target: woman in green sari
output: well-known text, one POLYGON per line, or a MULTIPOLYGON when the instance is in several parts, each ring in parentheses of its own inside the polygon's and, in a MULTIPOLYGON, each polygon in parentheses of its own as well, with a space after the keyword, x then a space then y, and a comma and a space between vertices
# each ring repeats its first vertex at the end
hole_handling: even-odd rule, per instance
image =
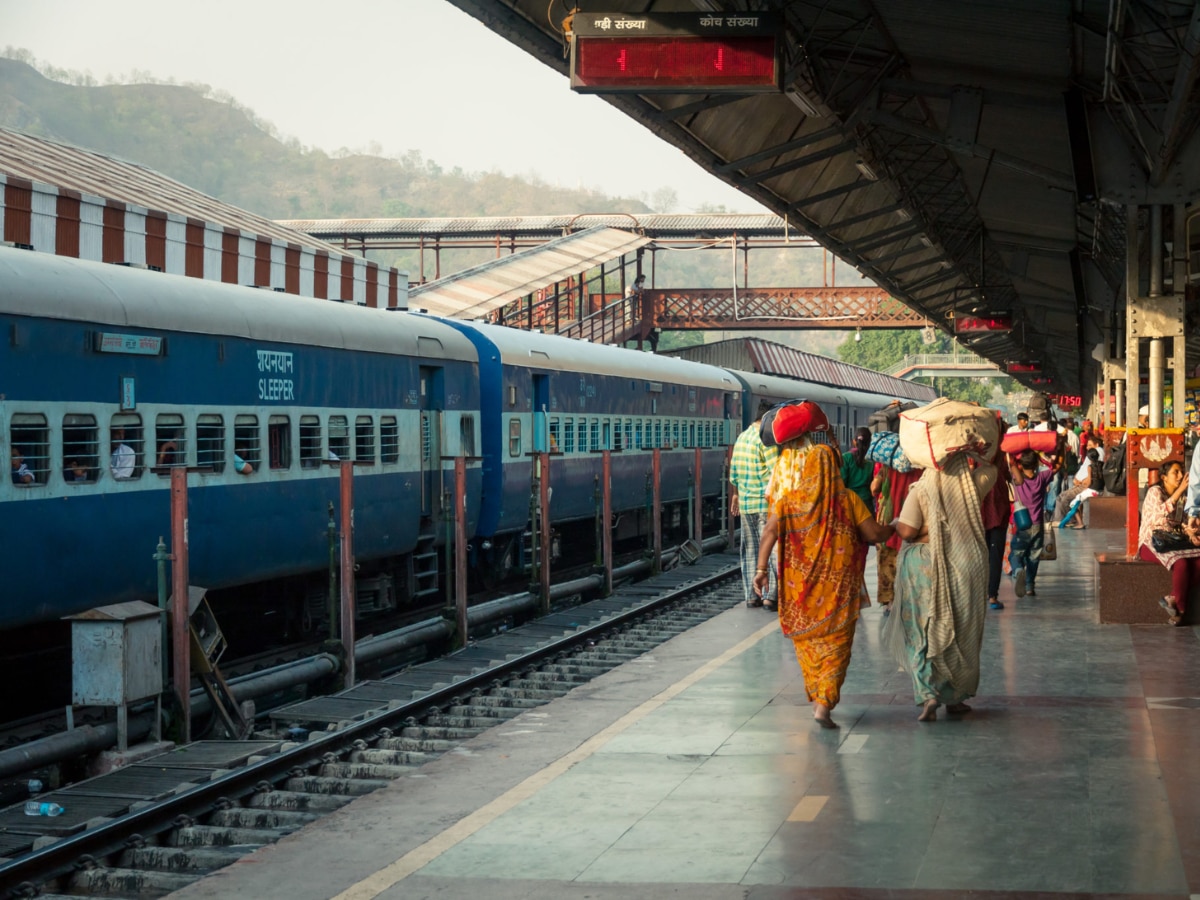
POLYGON ((876 465, 865 457, 871 442, 871 432, 866 428, 857 428, 853 449, 843 454, 841 470, 841 477, 844 485, 862 499, 868 510, 874 515, 875 507, 871 485, 876 465))

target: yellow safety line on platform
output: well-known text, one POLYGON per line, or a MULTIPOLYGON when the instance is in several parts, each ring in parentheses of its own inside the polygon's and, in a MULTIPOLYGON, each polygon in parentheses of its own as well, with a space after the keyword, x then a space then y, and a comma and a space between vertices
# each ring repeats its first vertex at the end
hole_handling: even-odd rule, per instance
POLYGON ((637 707, 569 753, 393 862, 335 896, 332 900, 371 900, 423 867, 539 791, 573 766, 594 754, 611 740, 699 681, 779 629, 778 621, 773 618, 771 622, 736 645, 637 707))
POLYGON ((788 817, 787 822, 810 822, 814 821, 829 799, 828 796, 812 795, 803 797, 788 817))

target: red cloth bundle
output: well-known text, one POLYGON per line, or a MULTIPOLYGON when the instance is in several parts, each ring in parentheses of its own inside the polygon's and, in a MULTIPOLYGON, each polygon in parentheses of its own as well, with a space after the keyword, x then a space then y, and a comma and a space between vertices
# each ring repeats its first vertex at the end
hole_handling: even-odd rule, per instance
POLYGON ((1057 445, 1057 433, 1052 431, 1022 431, 1014 429, 1010 429, 1001 440, 1001 451, 1010 454, 1019 454, 1027 450, 1032 450, 1039 453, 1050 453, 1054 451, 1057 445))
POLYGON ((807 434, 828 433, 830 429, 827 417, 819 405, 812 401, 799 399, 785 402, 767 412, 763 418, 760 428, 760 436, 764 444, 768 446, 780 445, 799 438, 807 434))

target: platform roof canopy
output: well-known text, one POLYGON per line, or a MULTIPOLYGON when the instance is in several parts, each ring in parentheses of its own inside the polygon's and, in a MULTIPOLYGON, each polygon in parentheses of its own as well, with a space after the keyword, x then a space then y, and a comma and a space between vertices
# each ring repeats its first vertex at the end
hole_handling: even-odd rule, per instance
POLYGON ((649 238, 618 229, 598 226, 551 240, 540 246, 531 248, 478 265, 410 290, 409 305, 435 314, 454 318, 477 319, 515 300, 634 251, 650 242, 649 238))
MULTIPOLYGON (((1124 303, 1126 217, 1138 204, 1191 202, 1200 191, 1196 125, 1199 118, 1200 4, 1186 0, 903 0, 604 0, 606 13, 780 11, 785 18, 785 94, 611 94, 605 99, 830 249, 896 296, 949 329, 948 314, 975 310, 1013 313, 1017 327, 973 340, 972 349, 999 363, 1040 360, 1060 391, 1072 393, 1091 380, 1085 372, 1124 303)), ((560 16, 547 16, 547 0, 450 0, 564 75, 563 90, 568 90, 560 16)))

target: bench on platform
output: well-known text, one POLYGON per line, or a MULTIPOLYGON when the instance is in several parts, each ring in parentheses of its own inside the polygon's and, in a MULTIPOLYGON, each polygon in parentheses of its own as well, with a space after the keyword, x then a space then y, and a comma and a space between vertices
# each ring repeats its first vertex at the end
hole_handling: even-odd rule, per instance
MULTIPOLYGON (((1171 575, 1164 566, 1138 559, 1128 560, 1122 555, 1096 553, 1094 567, 1094 594, 1096 598, 1097 621, 1101 624, 1165 624, 1167 616, 1158 601, 1171 591, 1171 575)), ((1184 624, 1194 624, 1197 620, 1197 606, 1200 602, 1200 585, 1193 585, 1188 601, 1184 624)), ((1095 498, 1091 502, 1107 498, 1095 498)))

